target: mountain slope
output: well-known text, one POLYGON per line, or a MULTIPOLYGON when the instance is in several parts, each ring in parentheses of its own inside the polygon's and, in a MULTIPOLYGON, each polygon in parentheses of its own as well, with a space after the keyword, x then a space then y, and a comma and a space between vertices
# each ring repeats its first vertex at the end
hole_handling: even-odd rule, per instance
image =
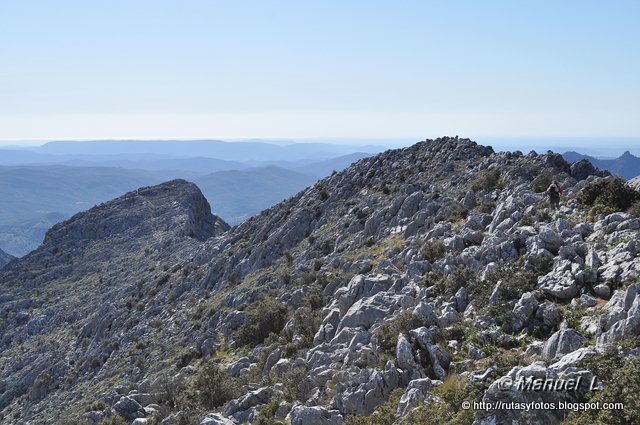
MULTIPOLYGON (((590 374, 580 360, 597 356, 610 344, 634 344, 640 318, 639 261, 636 250, 640 221, 626 212, 593 217, 593 224, 575 198, 584 186, 608 177, 585 162, 569 164, 558 154, 498 153, 465 139, 443 138, 366 158, 228 230, 221 222, 218 231, 191 231, 210 227, 184 223, 210 223, 200 194, 190 185, 172 183, 149 189, 151 198, 131 194, 91 210, 53 229, 41 248, 0 270, 2 321, 0 346, 0 406, 5 424, 18 417, 36 424, 74 416, 97 422, 116 413, 131 422, 137 417, 154 417, 176 423, 238 423, 289 418, 292 424, 363 422, 377 407, 408 423, 459 421, 463 423, 509 423, 512 419, 558 423, 562 411, 464 411, 449 404, 449 390, 460 388, 467 401, 577 401, 575 392, 522 392, 496 385, 499 377, 554 376, 569 379, 590 374), (549 213, 542 193, 549 178, 556 178, 567 191, 560 212, 549 213), (423 400, 438 394, 439 410, 423 400)), ((635 346, 616 356, 629 362, 638 354, 635 346)))

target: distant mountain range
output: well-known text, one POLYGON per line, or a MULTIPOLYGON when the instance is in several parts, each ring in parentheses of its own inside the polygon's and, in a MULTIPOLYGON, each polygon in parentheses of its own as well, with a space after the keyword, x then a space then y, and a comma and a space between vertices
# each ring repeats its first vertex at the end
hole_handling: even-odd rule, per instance
POLYGON ((225 221, 232 225, 237 224, 255 214, 295 194, 315 182, 317 178, 313 176, 274 166, 242 171, 238 170, 220 171, 196 178, 192 181, 199 187, 211 205, 213 213, 223 217, 225 221))
POLYGON ((50 227, 76 213, 140 187, 154 185, 177 177, 195 182, 208 199, 214 212, 233 225, 295 194, 318 179, 345 168, 352 163, 371 154, 362 152, 352 153, 327 159, 305 160, 236 161, 205 157, 172 157, 154 154, 119 153, 102 155, 52 154, 15 150, 0 150, 0 248, 13 255, 21 256, 37 247, 50 227))
POLYGON ((577 152, 571 151, 563 154, 563 157, 570 162, 574 162, 585 159, 592 163, 596 168, 605 169, 616 175, 620 176, 628 180, 640 175, 640 158, 635 156, 628 151, 627 151, 618 158, 608 159, 603 159, 581 154, 577 152))
POLYGON ((190 158, 197 157, 212 158, 228 161, 300 161, 309 160, 316 161, 329 159, 358 152, 377 153, 385 149, 381 146, 371 145, 349 145, 325 143, 300 143, 278 144, 261 141, 245 141, 231 142, 216 140, 151 141, 139 140, 130 141, 124 140, 102 140, 98 141, 55 141, 33 148, 16 150, 12 149, 0 149, 0 163, 47 163, 81 159, 90 160, 129 159, 190 158))

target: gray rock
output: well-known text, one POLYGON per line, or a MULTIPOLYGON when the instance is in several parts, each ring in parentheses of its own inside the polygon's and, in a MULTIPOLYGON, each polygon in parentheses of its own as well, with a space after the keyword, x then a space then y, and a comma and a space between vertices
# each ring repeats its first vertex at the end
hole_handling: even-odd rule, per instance
POLYGON ((610 297, 611 293, 611 289, 608 285, 604 284, 599 284, 593 287, 594 293, 598 296, 602 298, 608 299, 610 297))
POLYGON ((532 292, 528 292, 523 294, 513 309, 511 326, 514 332, 518 332, 527 324, 534 314, 538 306, 537 300, 532 292))
POLYGON ((343 422, 343 417, 338 410, 329 410, 326 408, 319 406, 308 406, 298 405, 293 407, 289 415, 291 425, 341 425, 343 422))
POLYGON ((145 417, 145 413, 143 408, 137 401, 132 398, 127 396, 124 396, 112 407, 115 412, 127 419, 131 421, 137 418, 145 417))
POLYGON ((539 239, 543 248, 553 253, 557 253, 562 245, 564 244, 564 240, 558 233, 547 227, 542 227, 538 236, 539 239))
POLYGON ((396 360, 399 368, 405 370, 410 373, 413 378, 415 379, 424 377, 424 373, 422 369, 418 364, 415 359, 411 345, 407 339, 405 338, 403 334, 399 334, 396 349, 396 360))
POLYGON ((542 352, 542 357, 548 361, 556 361, 566 354, 570 353, 582 347, 586 343, 586 338, 572 329, 561 329, 552 335, 545 343, 542 352))
POLYGON ((226 371, 230 376, 235 377, 239 376, 242 369, 248 368, 251 363, 250 359, 247 357, 243 357, 227 366, 226 371))
POLYGON ((538 283, 542 290, 546 293, 562 300, 569 300, 577 296, 579 292, 579 289, 574 277, 570 271, 566 271, 561 274, 555 273, 553 272, 538 278, 538 283))
POLYGON ((428 303, 424 301, 420 301, 416 306, 413 311, 413 315, 423 321, 425 326, 429 326, 433 325, 437 323, 437 319, 434 308, 432 303, 428 303))
POLYGON ((443 309, 442 314, 438 318, 438 324, 441 328, 445 328, 450 326, 460 321, 460 318, 455 308, 451 305, 448 305, 443 309))
POLYGON ((434 385, 434 382, 427 378, 420 379, 411 380, 399 402, 396 413, 396 418, 404 416, 411 410, 424 400, 427 393, 434 385))
POLYGON ((262 373, 265 374, 269 373, 269 372, 274 365, 280 360, 282 353, 282 349, 278 348, 276 349, 270 353, 265 362, 262 373))
POLYGON ((218 349, 220 345, 218 338, 212 337, 208 338, 207 338, 201 343, 200 348, 200 352, 205 356, 210 356, 215 353, 218 349))
POLYGON ((554 328, 560 324, 562 320, 562 317, 560 311, 554 302, 547 301, 539 305, 536 315, 536 318, 544 323, 544 325, 550 328, 554 328))
POLYGON ((209 413, 204 417, 200 419, 199 425, 235 425, 234 421, 225 417, 218 413, 209 413))
POLYGON ((276 391, 270 387, 263 387, 250 392, 239 398, 228 402, 224 405, 222 413, 223 416, 229 417, 238 413, 247 411, 253 407, 267 403, 276 395, 282 393, 276 391))

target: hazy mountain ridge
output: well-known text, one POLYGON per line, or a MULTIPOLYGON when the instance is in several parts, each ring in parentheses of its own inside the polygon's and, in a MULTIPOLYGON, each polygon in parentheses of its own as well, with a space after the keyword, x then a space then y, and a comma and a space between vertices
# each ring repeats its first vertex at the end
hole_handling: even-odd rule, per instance
POLYGON ((231 223, 235 224, 292 195, 335 170, 341 170, 354 161, 369 154, 357 153, 319 161, 305 160, 303 165, 299 162, 277 161, 277 165, 285 168, 275 168, 266 161, 256 161, 249 163, 219 160, 214 158, 177 158, 145 159, 139 158, 95 161, 75 160, 51 165, 39 164, 0 166, 0 197, 4 200, 0 206, 0 247, 15 255, 23 255, 39 246, 46 230, 57 222, 98 203, 106 201, 138 187, 149 185, 176 178, 182 178, 198 182, 218 213, 231 223))
POLYGON ((188 152, 188 156, 205 157, 231 161, 243 161, 256 160, 260 161, 283 160, 302 160, 310 158, 321 159, 326 159, 351 153, 355 151, 364 151, 374 153, 381 152, 384 148, 372 145, 356 146, 341 144, 319 143, 301 143, 277 144, 258 140, 229 142, 218 140, 182 140, 178 141, 162 140, 153 141, 139 140, 132 141, 122 140, 108 140, 106 141, 55 141, 46 143, 33 151, 38 153, 60 155, 93 155, 140 154, 151 152, 157 155, 167 155, 175 157, 184 157, 188 152))
POLYGON ((236 170, 220 171, 193 179, 208 200, 222 200, 213 204, 213 211, 231 224, 235 225, 284 199, 288 198, 316 181, 316 177, 276 167, 272 166, 241 171, 236 170))
MULTIPOLYGON (((80 214, 50 233, 42 247, 0 271, 2 320, 0 360, 8 366, 1 371, 0 406, 7 424, 17 416, 32 423, 44 423, 71 411, 93 423, 117 414, 131 422, 138 418, 220 424, 289 419, 292 424, 335 423, 368 415, 384 404, 397 422, 415 423, 415 414, 440 419, 425 400, 451 387, 451 378, 486 401, 575 401, 575 392, 528 393, 496 386, 501 376, 555 376, 567 379, 588 374, 580 360, 598 355, 609 344, 630 341, 640 333, 640 290, 637 283, 640 266, 636 251, 640 221, 627 213, 616 213, 590 221, 574 197, 584 186, 608 177, 585 162, 569 164, 556 154, 498 153, 465 139, 443 138, 366 158, 230 229, 201 233, 191 223, 217 221, 202 206, 206 201, 191 184, 173 182, 135 192, 80 214), (212 364, 219 364, 226 383, 238 385, 239 392, 226 394, 216 406, 199 405, 200 378, 212 364), (555 218, 545 211, 542 177, 559 179, 568 197, 555 218), (267 333, 262 329, 260 304, 270 302, 267 333), (171 389, 182 388, 186 398, 171 399, 171 389), (14 361, 23 355, 31 359, 25 366, 14 361), (211 236, 201 243, 190 234, 211 236)), ((563 412, 461 411, 452 412, 464 423, 504 423, 513 419, 558 423, 563 412)), ((636 348, 621 352, 620 358, 637 357, 636 348)))
POLYGON ((628 151, 627 151, 617 158, 609 159, 596 158, 592 156, 580 154, 580 153, 571 151, 563 154, 563 155, 568 161, 575 162, 583 159, 587 160, 600 169, 604 169, 609 171, 628 180, 640 175, 640 158, 635 156, 628 151))

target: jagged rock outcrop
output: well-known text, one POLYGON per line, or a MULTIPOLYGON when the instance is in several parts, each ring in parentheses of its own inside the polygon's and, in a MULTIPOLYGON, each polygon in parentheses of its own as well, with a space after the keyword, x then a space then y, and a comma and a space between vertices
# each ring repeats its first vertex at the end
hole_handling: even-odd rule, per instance
MULTIPOLYGON (((396 393, 401 400, 391 408, 399 419, 428 404, 446 402, 436 395, 452 377, 481 387, 485 401, 573 401, 575 396, 527 394, 499 388, 496 378, 588 376, 581 362, 610 345, 638 335, 639 220, 627 212, 588 216, 575 199, 581 188, 608 175, 585 164, 569 164, 555 153, 500 153, 458 137, 427 141, 362 160, 231 229, 209 213, 208 206, 195 187, 181 180, 133 192, 53 227, 41 248, 0 270, 0 317, 5 325, 0 332, 0 409, 7 419, 17 413, 34 425, 61 418, 62 412, 86 413, 98 419, 114 412, 133 421, 157 415, 168 424, 189 416, 189 405, 170 398, 174 388, 190 388, 194 403, 198 403, 197 377, 213 363, 236 388, 199 420, 203 423, 255 422, 261 415, 299 423, 342 423, 350 415, 369 415, 396 393), (558 179, 566 194, 558 213, 547 210, 544 177, 558 179)), ((535 416, 515 412, 476 412, 476 423, 492 423, 535 416)), ((544 421, 556 423, 563 413, 547 411, 544 421)))
POLYGON ((0 268, 4 267, 5 265, 11 261, 14 257, 12 256, 0 249, 0 268))

